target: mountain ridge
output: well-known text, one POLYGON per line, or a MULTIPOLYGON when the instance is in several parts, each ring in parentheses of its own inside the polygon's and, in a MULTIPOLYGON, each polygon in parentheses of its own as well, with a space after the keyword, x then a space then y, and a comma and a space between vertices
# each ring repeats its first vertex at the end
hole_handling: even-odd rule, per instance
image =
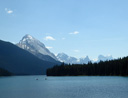
POLYGON ((32 54, 25 50, 20 48, 13 44, 9 42, 7 42, 0 40, 0 68, 2 68, 6 70, 7 70, 15 75, 39 75, 46 74, 46 69, 51 67, 55 65, 57 63, 54 63, 42 60, 38 58, 32 54))
POLYGON ((31 53, 37 57, 43 60, 56 63, 60 63, 59 62, 55 55, 48 50, 43 43, 36 39, 30 35, 26 34, 20 41, 20 42, 16 44, 17 46, 31 53))
POLYGON ((90 59, 89 56, 78 58, 77 58, 70 56, 66 55, 68 54, 62 53, 58 53, 57 56, 58 60, 62 62, 64 62, 68 64, 70 63, 71 64, 81 64, 85 63, 86 64, 91 61, 92 62, 94 63, 95 62, 105 61, 115 59, 110 55, 111 56, 107 56, 99 55, 97 59, 98 60, 94 60, 96 61, 90 59))

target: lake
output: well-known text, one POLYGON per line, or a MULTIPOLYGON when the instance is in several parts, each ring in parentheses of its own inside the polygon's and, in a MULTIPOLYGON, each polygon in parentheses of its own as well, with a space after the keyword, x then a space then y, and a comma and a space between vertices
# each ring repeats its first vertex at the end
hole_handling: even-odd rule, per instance
POLYGON ((12 76, 10 77, 0 77, 0 98, 128 98, 128 77, 109 76, 73 76, 55 77, 47 77, 47 80, 45 80, 45 77, 47 76, 12 76), (39 78, 38 79, 38 80, 35 79, 39 78))

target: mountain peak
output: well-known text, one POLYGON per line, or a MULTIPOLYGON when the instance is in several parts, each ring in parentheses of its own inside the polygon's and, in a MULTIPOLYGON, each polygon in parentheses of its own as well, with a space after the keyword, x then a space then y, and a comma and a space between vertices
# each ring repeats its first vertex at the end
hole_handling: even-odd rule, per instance
POLYGON ((22 41, 31 40, 35 39, 31 36, 32 35, 27 34, 22 38, 22 41))
POLYGON ((102 61, 111 60, 113 59, 112 55, 105 56, 101 55, 99 55, 98 58, 99 62, 101 59, 102 61))
POLYGON ((55 61, 56 63, 57 59, 54 54, 49 51, 42 42, 41 42, 30 35, 28 34, 27 34, 21 39, 23 40, 19 40, 21 41, 16 45, 23 49, 27 50, 28 51, 39 58, 45 60, 50 61, 51 59, 55 61))
POLYGON ((89 57, 87 56, 83 56, 85 57, 81 57, 80 59, 89 59, 89 57))
POLYGON ((24 37, 28 38, 32 38, 32 36, 28 34, 27 33, 24 37))
POLYGON ((68 57, 68 55, 64 53, 58 53, 57 57, 58 56, 59 57, 63 56, 68 57))
POLYGON ((73 64, 73 63, 76 64, 88 63, 90 60, 88 56, 81 58, 77 59, 79 58, 72 57, 67 55, 68 54, 62 53, 58 53, 57 57, 59 61, 60 60, 62 62, 73 64))

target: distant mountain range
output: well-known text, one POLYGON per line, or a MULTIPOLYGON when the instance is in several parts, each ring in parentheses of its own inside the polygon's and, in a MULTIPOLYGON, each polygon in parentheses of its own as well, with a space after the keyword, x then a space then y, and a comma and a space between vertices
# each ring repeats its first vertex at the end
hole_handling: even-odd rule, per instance
POLYGON ((0 68, 2 68, 6 70, 7 70, 15 75, 37 75, 46 74, 46 69, 51 67, 55 65, 56 63, 57 65, 57 63, 46 61, 38 58, 32 54, 25 50, 24 50, 9 42, 7 42, 0 40, 0 68))
POLYGON ((62 62, 68 63, 69 65, 69 63, 72 64, 81 64, 85 63, 86 64, 90 61, 94 63, 95 62, 104 61, 108 60, 112 60, 114 58, 111 56, 107 56, 99 55, 97 60, 93 61, 95 60, 88 59, 90 58, 88 56, 81 58, 77 58, 66 55, 68 54, 63 53, 59 53, 57 56, 58 60, 62 62))
POLYGON ((88 56, 80 58, 77 58, 66 55, 68 54, 62 53, 58 53, 58 55, 56 56, 47 49, 44 44, 30 35, 29 36, 28 34, 24 36, 20 42, 16 44, 17 46, 25 50, 26 50, 34 55, 39 58, 46 61, 57 63, 59 63, 59 61, 62 62, 74 64, 76 63, 77 64, 83 64, 83 63, 87 64, 89 61, 94 62, 98 62, 102 60, 103 61, 110 60, 114 58, 111 56, 107 56, 99 55, 97 59, 95 60, 88 59, 90 58, 88 56))
POLYGON ((89 61, 94 62, 99 62, 100 60, 104 61, 113 59, 113 57, 111 56, 107 56, 99 55, 97 60, 93 61, 95 60, 88 59, 90 58, 87 56, 83 58, 77 58, 69 56, 68 55, 64 53, 60 53, 56 56, 47 49, 43 43, 33 37, 29 35, 26 35, 19 41, 20 42, 15 45, 9 42, 7 42, 0 40, 0 68, 2 68, 9 71, 10 72, 16 75, 33 75, 42 74, 46 74, 46 69, 52 67, 57 64, 58 65, 62 64, 61 63, 61 62, 73 64, 83 64, 83 63, 87 64, 89 61))

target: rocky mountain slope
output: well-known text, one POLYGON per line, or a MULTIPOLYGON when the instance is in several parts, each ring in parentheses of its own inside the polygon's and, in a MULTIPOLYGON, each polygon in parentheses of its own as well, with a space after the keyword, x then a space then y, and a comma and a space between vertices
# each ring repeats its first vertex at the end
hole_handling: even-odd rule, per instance
POLYGON ((19 47, 26 50, 34 55, 39 58, 46 61, 57 63, 59 62, 55 55, 48 50, 43 43, 33 37, 29 35, 25 35, 22 39, 23 40, 19 40, 21 41, 16 45, 19 47))

